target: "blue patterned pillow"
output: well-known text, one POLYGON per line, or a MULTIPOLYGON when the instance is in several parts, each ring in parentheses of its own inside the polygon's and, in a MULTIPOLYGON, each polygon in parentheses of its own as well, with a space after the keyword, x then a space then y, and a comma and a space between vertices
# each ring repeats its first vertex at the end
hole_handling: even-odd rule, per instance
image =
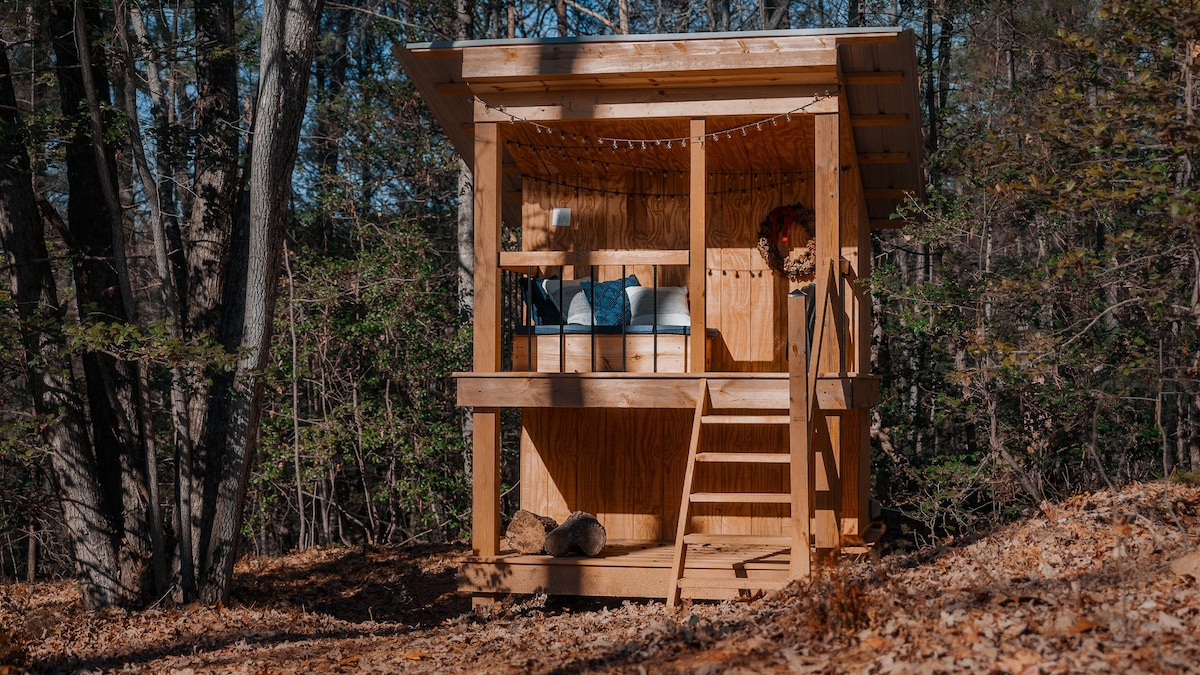
POLYGON ((593 325, 612 326, 630 323, 630 309, 624 289, 631 286, 641 286, 635 275, 631 275, 625 279, 620 279, 598 283, 590 282, 581 283, 582 294, 586 297, 592 308, 593 325))

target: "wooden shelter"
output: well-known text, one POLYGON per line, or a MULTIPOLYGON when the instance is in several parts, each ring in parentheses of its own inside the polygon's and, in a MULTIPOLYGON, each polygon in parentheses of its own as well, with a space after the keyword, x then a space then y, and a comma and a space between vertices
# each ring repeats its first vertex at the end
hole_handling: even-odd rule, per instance
POLYGON ((846 29, 409 44, 395 52, 473 174, 475 221, 474 370, 457 375, 459 405, 473 407, 473 553, 461 568, 460 585, 482 601, 500 592, 713 599, 774 587, 809 574, 814 558, 869 544, 869 409, 879 398, 878 379, 870 373, 870 229, 901 224, 889 218, 906 196, 922 197, 921 134, 913 34, 900 29, 846 29), (575 509, 594 513, 607 530, 608 544, 597 557, 522 556, 504 548, 501 536, 500 412, 520 408, 520 507, 561 521, 575 509), (763 247, 800 252, 812 238, 816 246, 791 257, 811 267, 811 278, 788 278, 762 254, 763 247), (759 227, 774 211, 779 227, 759 227))

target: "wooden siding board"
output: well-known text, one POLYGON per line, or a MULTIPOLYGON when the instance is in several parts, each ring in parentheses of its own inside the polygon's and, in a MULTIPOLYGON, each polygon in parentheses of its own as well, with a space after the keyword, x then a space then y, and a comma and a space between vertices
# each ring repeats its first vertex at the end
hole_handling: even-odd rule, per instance
POLYGON ((572 424, 572 417, 544 408, 527 408, 522 411, 522 427, 520 469, 520 506, 534 513, 551 517, 561 522, 571 513, 577 492, 578 460, 577 425, 572 424))

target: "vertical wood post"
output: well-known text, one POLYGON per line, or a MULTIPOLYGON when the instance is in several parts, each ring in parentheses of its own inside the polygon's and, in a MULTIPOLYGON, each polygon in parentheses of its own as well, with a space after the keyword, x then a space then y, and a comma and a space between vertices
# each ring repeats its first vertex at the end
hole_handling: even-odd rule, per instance
POLYGON ((706 122, 704 118, 691 119, 689 132, 691 137, 690 156, 689 215, 690 222, 688 290, 691 321, 691 331, 688 347, 688 372, 699 373, 705 371, 706 337, 706 269, 707 265, 706 248, 707 222, 707 172, 705 143, 706 122))
POLYGON ((803 294, 789 297, 787 306, 788 318, 789 410, 790 481, 792 534, 792 544, 789 577, 793 579, 807 578, 811 573, 811 554, 810 549, 813 485, 810 461, 811 453, 811 408, 809 396, 809 377, 806 299, 803 294))
POLYGON ((815 115, 815 202, 817 309, 816 336, 822 341, 817 366, 820 373, 844 373, 844 366, 841 362, 843 336, 838 328, 844 323, 836 316, 843 311, 842 304, 838 299, 840 270, 839 260, 842 253, 842 181, 840 122, 838 114, 815 115))
MULTIPOLYGON (((839 296, 840 260, 842 245, 842 180, 841 127, 839 114, 817 114, 814 119, 815 211, 816 260, 816 324, 814 330, 814 354, 810 362, 817 375, 836 373, 844 376, 842 353, 844 336, 839 329, 844 323, 840 315, 844 310, 839 296)), ((814 457, 815 489, 821 493, 816 500, 815 541, 817 549, 824 552, 837 548, 840 542, 839 512, 841 504, 840 461, 842 439, 840 418, 818 411, 812 417, 812 424, 817 428, 812 436, 818 443, 814 457)))
MULTIPOLYGON (((857 160, 857 149, 842 91, 839 95, 839 119, 843 133, 841 146, 842 156, 850 161, 849 169, 842 174, 841 254, 853 271, 854 281, 845 285, 846 339, 847 370, 860 375, 868 374, 870 370, 871 300, 865 281, 871 274, 871 237, 869 216, 866 209, 861 173, 857 160)), ((841 512, 841 531, 843 535, 857 536, 862 534, 869 523, 870 467, 870 410, 861 408, 846 411, 841 418, 841 440, 840 475, 842 479, 841 512)))
MULTIPOLYGON (((476 123, 475 130, 474 204, 475 218, 475 291, 473 352, 475 372, 497 372, 500 366, 501 312, 499 248, 501 232, 503 142, 499 123, 476 123)), ((493 556, 499 553, 500 525, 500 501, 499 478, 500 437, 499 408, 477 409, 473 413, 472 498, 472 549, 477 556, 493 556)))

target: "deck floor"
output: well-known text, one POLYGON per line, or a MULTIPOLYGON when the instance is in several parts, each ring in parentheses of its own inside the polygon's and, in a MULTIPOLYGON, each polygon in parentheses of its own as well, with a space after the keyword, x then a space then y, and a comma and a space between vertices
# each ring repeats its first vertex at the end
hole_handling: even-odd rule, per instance
MULTIPOLYGON (((504 593, 620 597, 666 597, 674 546, 658 542, 612 541, 596 557, 572 556, 557 558, 546 555, 527 555, 509 551, 492 558, 469 556, 460 565, 459 589, 471 593, 504 593)), ((687 562, 687 578, 746 579, 745 588, 685 588, 683 596, 701 599, 723 599, 738 596, 740 591, 753 592, 764 587, 756 582, 786 580, 790 561, 790 549, 766 546, 732 546, 703 545, 690 547, 687 562)))

